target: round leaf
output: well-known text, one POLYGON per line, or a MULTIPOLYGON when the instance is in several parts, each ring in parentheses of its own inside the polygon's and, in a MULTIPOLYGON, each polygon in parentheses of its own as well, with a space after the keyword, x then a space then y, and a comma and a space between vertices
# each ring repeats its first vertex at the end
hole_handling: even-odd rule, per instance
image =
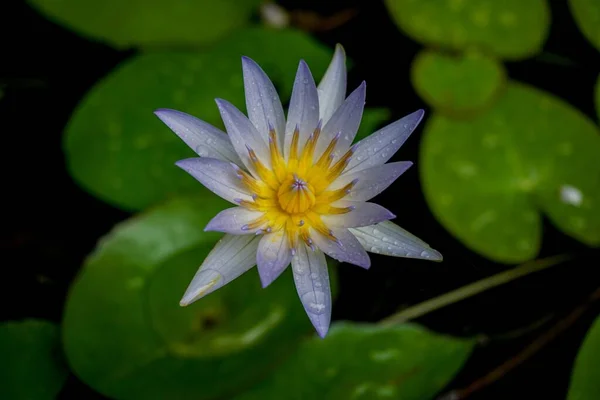
POLYGON ((141 54, 125 62, 94 87, 77 107, 66 129, 64 143, 69 171, 77 182, 94 195, 116 206, 130 210, 139 210, 177 194, 189 194, 202 192, 202 185, 173 165, 178 160, 193 156, 193 152, 152 113, 156 108, 172 108, 189 113, 222 128, 220 116, 214 101, 216 97, 228 99, 243 110, 244 106, 242 71, 240 57, 244 54, 265 62, 264 69, 279 83, 285 82, 291 88, 281 94, 284 100, 290 94, 299 58, 306 58, 318 76, 326 69, 331 53, 302 33, 294 31, 272 31, 260 29, 250 29, 230 38, 219 48, 207 53, 159 53, 141 54))
POLYGON ((589 245, 596 246, 600 244, 600 164, 596 163, 600 150, 600 133, 595 125, 578 111, 559 99, 531 87, 512 82, 491 110, 470 120, 455 120, 439 115, 432 116, 426 125, 422 147, 421 177, 427 201, 440 222, 470 248, 493 260, 508 263, 518 263, 535 257, 540 246, 541 226, 539 211, 543 211, 560 230, 589 245))
POLYGON ((600 398, 600 382, 598 379, 597 369, 600 362, 600 316, 593 323, 586 336, 576 358, 572 374, 567 400, 584 400, 600 398))
POLYGON ((67 377, 68 372, 63 359, 60 346, 60 332, 58 326, 50 322, 41 320, 26 320, 19 322, 8 322, 0 325, 0 362, 2 366, 0 370, 0 398, 14 400, 49 400, 54 399, 61 389, 67 377))
POLYGON ((183 398, 204 399, 223 398, 251 384, 266 374, 293 349, 302 335, 310 334, 313 330, 297 296, 289 270, 267 289, 262 289, 256 270, 252 270, 215 292, 185 308, 179 306, 179 301, 196 270, 221 234, 202 231, 208 220, 224 206, 222 201, 213 196, 210 200, 205 198, 177 199, 122 224, 101 241, 94 253, 90 256, 69 295, 64 316, 64 346, 70 366, 82 380, 103 394, 116 399, 172 399, 183 398))
POLYGON ((541 50, 549 29, 550 17, 546 0, 431 0, 426 1, 414 0, 386 0, 387 6, 393 19, 402 30, 416 40, 428 45, 439 46, 455 50, 462 50, 474 48, 508 59, 518 59, 530 56, 541 50))
POLYGON ((430 399, 447 384, 468 358, 475 341, 459 339, 433 333, 415 325, 408 324, 391 327, 360 325, 343 323, 334 325, 325 340, 315 339, 305 342, 294 355, 271 377, 246 394, 239 396, 236 400, 288 399, 292 400, 315 399, 344 399, 368 400, 383 399, 422 400, 430 399))
POLYGON ((570 9, 579 28, 587 39, 600 51, 600 3, 596 0, 569 0, 570 9))
POLYGON ((260 4, 260 0, 228 0, 210 1, 180 0, 173 2, 158 0, 135 0, 131 1, 109 0, 98 1, 90 0, 29 0, 29 3, 50 19, 85 36, 122 48, 134 46, 174 46, 204 44, 213 42, 231 31, 244 25, 260 4))
POLYGON ((501 64, 495 60, 474 52, 468 52, 459 56, 453 56, 430 50, 425 50, 417 56, 412 67, 412 81, 418 94, 430 105, 441 112, 451 114, 464 114, 479 110, 489 106, 498 94, 505 81, 505 72, 501 64))

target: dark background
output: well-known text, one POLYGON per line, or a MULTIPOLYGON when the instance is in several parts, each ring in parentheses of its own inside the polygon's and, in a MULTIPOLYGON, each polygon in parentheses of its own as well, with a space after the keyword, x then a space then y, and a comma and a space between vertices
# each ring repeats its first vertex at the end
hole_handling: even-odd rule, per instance
MULTIPOLYGON (((67 174, 61 146, 62 131, 75 105, 92 85, 135 51, 119 51, 84 39, 44 19, 23 2, 4 0, 0 6, 0 83, 5 95, 0 99, 2 198, 1 240, 3 320, 34 317, 60 321, 66 293, 83 260, 101 236, 129 215, 100 201, 80 189, 67 174)), ((597 272, 600 250, 589 249, 564 235, 545 220, 542 257, 565 253, 574 255, 574 259, 424 316, 417 321, 436 331, 463 336, 482 335, 488 339, 479 346, 460 373, 444 392, 464 388, 520 352, 532 342, 541 343, 539 337, 548 332, 559 332, 556 338, 490 385, 471 394, 470 399, 564 399, 577 350, 600 305, 588 302, 582 315, 560 333, 555 325, 585 301, 600 284, 597 272)), ((397 223, 440 250, 446 259, 440 264, 372 255, 373 266, 369 272, 349 266, 340 267, 340 295, 334 307, 334 319, 377 321, 404 306, 412 305, 508 268, 473 254, 439 225, 428 209, 418 182, 418 149, 422 129, 418 129, 400 151, 399 159, 414 160, 416 165, 380 197, 380 203, 398 215, 397 223)), ((410 62, 422 46, 403 35, 391 21, 381 1, 314 1, 279 1, 290 10, 313 10, 324 19, 312 27, 314 36, 329 46, 341 42, 355 65, 349 76, 349 91, 365 79, 368 84, 367 106, 383 106, 392 109, 393 120, 419 108, 429 109, 415 93, 409 79, 410 62)), ((576 27, 564 0, 552 1, 552 30, 541 55, 526 61, 505 64, 510 77, 533 85, 561 97, 596 121, 593 103, 593 87, 600 71, 600 53, 589 44, 576 27)), ((60 399, 103 399, 72 376, 61 393, 60 399)))

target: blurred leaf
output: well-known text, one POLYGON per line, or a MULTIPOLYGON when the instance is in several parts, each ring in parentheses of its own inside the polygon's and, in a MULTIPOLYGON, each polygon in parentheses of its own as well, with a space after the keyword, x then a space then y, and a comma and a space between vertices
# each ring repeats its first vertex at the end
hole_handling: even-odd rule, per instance
POLYGON ((518 263, 534 258, 540 246, 541 222, 538 209, 544 212, 559 229, 580 241, 593 246, 600 245, 600 164, 596 161, 600 150, 599 129, 580 112, 561 100, 532 87, 512 82, 493 108, 471 120, 452 120, 437 114, 430 118, 426 126, 422 146, 421 178, 427 201, 440 222, 470 248, 493 260, 508 263, 518 263))
POLYGON ((505 81, 505 72, 501 64, 495 60, 474 52, 468 52, 459 56, 453 56, 431 50, 425 50, 419 54, 413 63, 412 70, 412 81, 418 94, 430 105, 443 113, 460 114, 476 111, 490 105, 498 94, 505 81))
POLYGON ((236 398, 240 400, 286 399, 291 400, 379 399, 426 400, 431 398, 450 381, 467 359, 474 345, 474 341, 458 339, 436 334, 415 325, 408 324, 386 327, 342 323, 334 325, 324 340, 315 338, 304 343, 289 361, 279 368, 273 376, 259 384, 256 388, 236 398))
POLYGON ((576 23, 583 34, 591 43, 595 47, 600 51, 600 2, 597 0, 569 0, 569 5, 576 23))
POLYGON ((388 121, 391 114, 389 110, 385 108, 365 108, 363 114, 362 120, 354 142, 357 142, 372 134, 373 133, 383 126, 384 122, 388 121))
POLYGON ((507 59, 519 59, 528 57, 540 51, 548 33, 550 24, 549 10, 545 0, 429 0, 425 1, 411 0, 386 0, 387 6, 393 19, 403 31, 414 39, 427 45, 438 46, 454 50, 462 50, 475 48, 507 59))
POLYGON ((252 384, 269 372, 294 349, 300 338, 314 331, 299 301, 289 270, 266 289, 262 289, 255 268, 219 290, 185 308, 179 306, 179 300, 201 262, 221 235, 202 231, 209 219, 223 207, 223 201, 213 197, 174 200, 121 224, 102 240, 87 261, 69 295, 64 316, 64 345, 70 366, 82 380, 106 396, 118 399, 204 399, 223 398, 252 384))
POLYGON ((597 317, 588 332, 579 350, 572 373, 570 385, 567 397, 567 400, 590 400, 600 398, 600 381, 598 378, 598 365, 600 365, 600 317, 597 317))
POLYGON ((136 46, 163 46, 180 47, 184 45, 201 45, 213 42, 228 33, 246 24, 257 9, 262 0, 230 0, 208 1, 186 0, 171 1, 155 0, 131 0, 127 1, 115 0, 27 0, 30 4, 50 19, 87 37, 101 41, 120 48, 136 46))
POLYGON ((0 370, 0 398, 8 400, 35 400, 54 399, 61 389, 67 377, 68 372, 63 359, 60 346, 60 332, 58 326, 51 322, 40 320, 25 320, 18 322, 5 322, 0 325, 0 362, 3 366, 0 370))
POLYGON ((600 74, 599 74, 595 89, 595 102, 597 114, 597 117, 600 121, 600 74))
POLYGON ((329 61, 331 52, 302 33, 295 31, 272 31, 264 29, 249 29, 231 37, 216 49, 206 53, 159 53, 141 54, 125 62, 93 88, 77 107, 66 129, 64 143, 69 171, 77 182, 94 195, 116 206, 131 210, 139 210, 174 195, 206 192, 198 182, 173 165, 175 161, 195 155, 181 140, 152 114, 156 108, 172 108, 189 113, 217 126, 223 127, 213 98, 218 97, 228 99, 245 111, 240 57, 244 54, 256 58, 258 62, 264 62, 264 69, 273 77, 276 84, 285 84, 281 98, 285 100, 289 95, 299 59, 304 58, 312 66, 317 78, 321 76, 329 61))

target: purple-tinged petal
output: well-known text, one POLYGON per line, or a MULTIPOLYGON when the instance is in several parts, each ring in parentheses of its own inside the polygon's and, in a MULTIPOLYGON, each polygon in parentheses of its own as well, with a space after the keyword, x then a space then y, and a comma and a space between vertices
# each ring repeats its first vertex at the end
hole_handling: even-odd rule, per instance
POLYGON ((223 132, 217 128, 193 116, 179 111, 168 109, 158 109, 153 113, 174 132, 193 150, 201 157, 208 157, 241 164, 241 161, 236 153, 228 136, 223 132))
POLYGON ((350 229, 366 250, 373 253, 399 257, 425 259, 435 261, 442 261, 443 257, 439 252, 433 249, 425 242, 391 222, 385 221, 375 225, 350 229))
POLYGON ((357 133, 362 117, 365 102, 366 90, 366 83, 363 81, 359 87, 351 93, 341 106, 337 109, 328 122, 323 127, 315 152, 316 157, 320 156, 334 138, 339 134, 338 142, 333 153, 336 158, 340 156, 348 150, 357 133))
POLYGON ((186 306, 223 286, 241 275, 256 264, 256 253, 260 238, 253 235, 228 235, 226 234, 216 245, 206 258, 192 280, 180 302, 180 306, 186 306))
POLYGON ((241 182, 234 167, 231 163, 211 158, 191 158, 178 161, 174 163, 195 178, 210 190, 224 199, 238 205, 239 199, 251 201, 252 197, 245 186, 241 182))
POLYGON ((366 201, 376 196, 388 187, 403 173, 412 165, 412 162, 397 162, 385 164, 354 172, 341 175, 328 189, 333 190, 338 189, 355 180, 358 181, 345 199, 352 201, 366 201))
POLYGON ((317 125, 319 118, 319 100, 316 86, 308 65, 302 59, 299 64, 294 84, 288 112, 288 116, 286 126, 284 144, 284 151, 286 159, 289 157, 289 151, 294 131, 298 126, 299 132, 299 151, 302 150, 308 138, 314 131, 317 125))
POLYGON ((302 243, 298 248, 296 253, 292 259, 292 269, 295 283, 298 294, 306 312, 317 332, 321 338, 325 337, 330 325, 332 303, 329 278, 325 256, 320 250, 313 251, 302 243))
POLYGON ((274 128, 280 141, 279 145, 283 145, 283 140, 285 125, 285 119, 282 105, 277 92, 272 82, 258 64, 248 57, 242 57, 242 63, 246 102, 248 117, 263 138, 267 141, 270 125, 274 128))
POLYGON ((270 168, 270 155, 267 143, 267 135, 260 135, 255 127, 245 115, 230 103, 225 100, 217 99, 216 100, 220 113, 233 146, 236 152, 246 167, 254 174, 257 174, 249 157, 248 146, 254 151, 261 162, 270 168))
POLYGON ((392 157, 408 138, 415 129, 423 117, 424 111, 418 110, 384 127, 357 143, 354 148, 354 153, 344 173, 354 172, 380 165, 385 163, 392 157))
POLYGON ((337 242, 312 229, 310 235, 315 245, 329 256, 339 261, 350 263, 368 269, 370 266, 370 258, 356 238, 347 228, 332 228, 331 230, 337 241, 337 242))
POLYGON ((345 207, 351 207, 353 211, 343 214, 322 215, 322 220, 327 226, 336 227, 349 228, 367 226, 391 219, 395 218, 395 215, 385 208, 375 203, 346 201, 342 200, 332 204, 336 207, 344 208, 345 207))
POLYGON ((263 288, 271 284, 285 269, 290 264, 292 256, 287 237, 282 230, 272 233, 263 235, 259 243, 256 257, 258 270, 263 288))
POLYGON ((260 227, 249 229, 248 224, 262 216, 264 212, 255 211, 240 207, 234 207, 232 208, 226 209, 217 214, 207 225, 204 230, 207 231, 215 231, 238 235, 251 234, 256 232, 260 227))
POLYGON ((344 100, 346 95, 347 76, 346 67, 346 57, 345 52, 342 46, 338 44, 336 46, 334 55, 323 77, 318 86, 320 118, 322 119, 324 124, 328 122, 331 117, 344 100))

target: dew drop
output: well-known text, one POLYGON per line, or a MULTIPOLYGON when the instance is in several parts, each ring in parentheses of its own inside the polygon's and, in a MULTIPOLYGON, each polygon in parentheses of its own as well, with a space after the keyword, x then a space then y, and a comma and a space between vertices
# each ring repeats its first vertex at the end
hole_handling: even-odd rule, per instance
POLYGON ((201 145, 198 145, 195 150, 198 155, 202 157, 208 157, 209 155, 209 150, 205 147, 201 145))
POLYGON ((313 273, 310 274, 311 279, 315 280, 318 279, 318 274, 313 272, 313 273))

